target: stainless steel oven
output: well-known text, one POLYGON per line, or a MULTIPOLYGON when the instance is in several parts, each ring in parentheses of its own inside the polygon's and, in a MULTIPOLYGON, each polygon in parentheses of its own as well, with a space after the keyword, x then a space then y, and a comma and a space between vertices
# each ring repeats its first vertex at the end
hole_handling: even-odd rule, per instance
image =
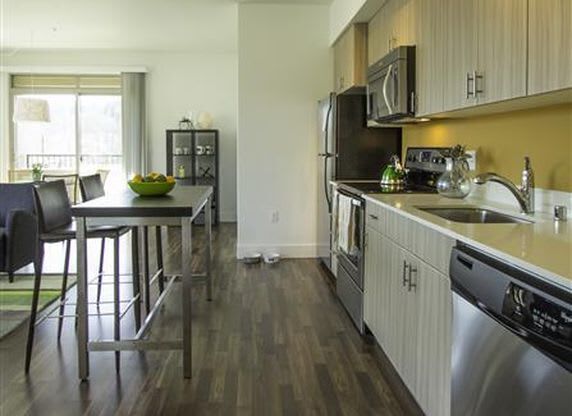
POLYGON ((414 118, 415 112, 415 46, 402 46, 393 50, 368 68, 367 93, 367 120, 379 123, 401 122, 414 118))
POLYGON ((359 331, 363 334, 363 260, 365 224, 365 201, 360 196, 344 189, 343 183, 338 186, 336 194, 335 241, 335 251, 338 263, 336 288, 338 296, 342 302, 359 331))

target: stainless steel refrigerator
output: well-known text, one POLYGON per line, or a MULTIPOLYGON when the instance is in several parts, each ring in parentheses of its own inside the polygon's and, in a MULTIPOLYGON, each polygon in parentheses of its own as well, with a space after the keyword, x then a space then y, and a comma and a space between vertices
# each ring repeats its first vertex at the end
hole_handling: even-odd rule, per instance
POLYGON ((366 122, 366 102, 365 87, 351 94, 337 95, 333 92, 327 97, 319 101, 318 106, 318 214, 317 232, 318 240, 318 255, 324 264, 336 275, 336 271, 332 264, 332 240, 331 229, 332 199, 330 181, 335 180, 365 180, 372 179, 379 180, 382 168, 393 154, 401 154, 401 128, 396 127, 384 128, 368 128, 366 122))

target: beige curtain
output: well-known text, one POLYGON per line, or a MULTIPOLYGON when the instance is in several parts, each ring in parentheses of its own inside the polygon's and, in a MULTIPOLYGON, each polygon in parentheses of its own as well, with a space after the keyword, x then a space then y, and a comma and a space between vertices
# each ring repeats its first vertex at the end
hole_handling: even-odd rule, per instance
POLYGON ((128 178, 137 173, 146 174, 147 170, 148 148, 146 130, 146 106, 145 73, 122 73, 121 77, 122 83, 122 130, 124 170, 128 178))

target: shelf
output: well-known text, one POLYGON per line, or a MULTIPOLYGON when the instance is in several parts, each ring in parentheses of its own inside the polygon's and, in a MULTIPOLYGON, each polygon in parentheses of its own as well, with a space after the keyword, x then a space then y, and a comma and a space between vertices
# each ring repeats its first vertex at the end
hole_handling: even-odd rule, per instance
POLYGON ((198 177, 190 176, 187 176, 183 177, 174 177, 174 179, 179 180, 190 180, 194 179, 198 181, 215 181, 216 179, 217 178, 198 177))

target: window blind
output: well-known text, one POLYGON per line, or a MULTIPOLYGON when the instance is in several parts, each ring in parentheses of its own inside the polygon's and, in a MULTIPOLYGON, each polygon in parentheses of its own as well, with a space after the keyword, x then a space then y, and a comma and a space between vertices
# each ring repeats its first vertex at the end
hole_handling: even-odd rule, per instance
POLYGON ((118 75, 80 75, 76 76, 70 75, 51 75, 29 74, 16 74, 11 76, 11 84, 12 88, 20 88, 31 89, 35 88, 48 89, 60 89, 64 88, 77 89, 87 89, 96 90, 100 89, 111 90, 121 90, 121 77, 118 75))

